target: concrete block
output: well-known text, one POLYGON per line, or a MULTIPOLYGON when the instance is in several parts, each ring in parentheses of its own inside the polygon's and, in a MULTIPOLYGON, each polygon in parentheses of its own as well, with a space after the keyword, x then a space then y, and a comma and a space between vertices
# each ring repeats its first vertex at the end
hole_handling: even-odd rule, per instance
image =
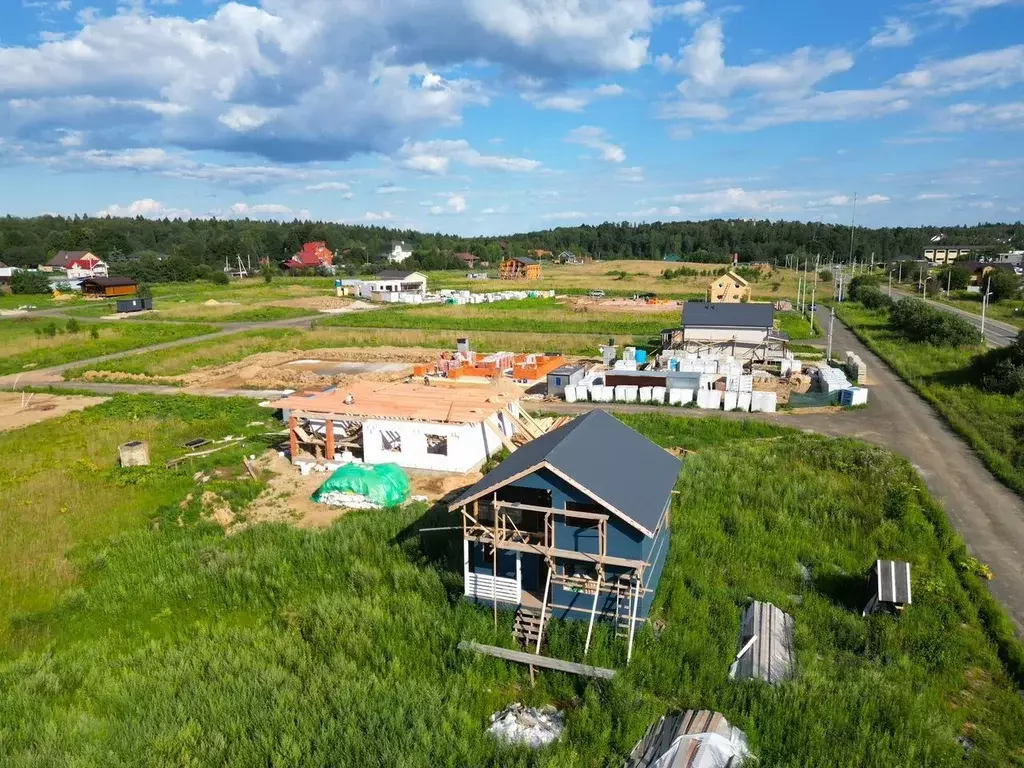
POLYGON ((148 443, 144 441, 132 441, 119 446, 119 456, 121 467, 140 466, 150 466, 149 449, 148 443))
POLYGON ((639 387, 639 401, 642 403, 651 403, 653 398, 653 387, 639 387))
POLYGON ((652 398, 651 402, 660 404, 664 404, 666 401, 667 391, 665 387, 652 387, 652 398))
POLYGON ((738 395, 737 407, 744 412, 749 412, 751 408, 752 398, 752 392, 740 392, 738 395))
POLYGON ((738 397, 739 393, 735 391, 726 391, 724 394, 724 411, 732 411, 738 407, 738 397))

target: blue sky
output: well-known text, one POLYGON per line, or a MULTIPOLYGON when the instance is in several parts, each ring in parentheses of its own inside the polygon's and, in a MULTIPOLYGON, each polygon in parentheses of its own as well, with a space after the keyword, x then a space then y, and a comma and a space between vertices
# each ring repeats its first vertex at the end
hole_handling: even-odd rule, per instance
POLYGON ((856 192, 858 222, 868 225, 953 224, 1024 219, 1024 0, 925 0, 903 4, 870 0, 843 4, 795 0, 730 4, 704 0, 251 0, 3 0, 0 32, 0 213, 282 218, 305 217, 467 234, 494 234, 610 220, 649 221, 725 217, 849 221, 856 192))

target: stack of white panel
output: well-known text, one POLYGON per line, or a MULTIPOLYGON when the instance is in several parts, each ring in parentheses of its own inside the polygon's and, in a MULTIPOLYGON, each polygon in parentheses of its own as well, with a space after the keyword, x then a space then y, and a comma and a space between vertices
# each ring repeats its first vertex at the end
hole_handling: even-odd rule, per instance
POLYGON ((726 392, 736 392, 740 391, 740 376, 730 374, 726 376, 726 392))
POLYGON ((832 393, 851 387, 850 383, 845 374, 841 369, 830 367, 832 366, 824 365, 819 370, 819 378, 821 390, 826 393, 832 393))
MULTIPOLYGON (((625 398, 625 402, 634 403, 638 402, 639 396, 639 386, 628 385, 621 388, 624 390, 625 398)), ((616 390, 620 389, 616 386, 616 390)))
POLYGON ((732 411, 738 407, 738 398, 739 394, 738 391, 727 391, 724 394, 724 411, 732 411))
POLYGON ((699 390, 697 393, 697 407, 710 410, 719 410, 721 406, 722 392, 715 390, 699 390))
POLYGON ((564 398, 567 403, 573 403, 577 402, 577 389, 574 385, 570 385, 565 387, 564 392, 564 398))
POLYGON ((651 402, 660 404, 664 404, 666 401, 666 397, 667 391, 665 387, 652 387, 651 402))
POLYGON ((654 388, 647 386, 649 387, 639 387, 639 401, 642 403, 651 403, 653 398, 652 389, 654 388))
POLYGON ((701 374, 699 381, 699 389, 703 390, 710 389, 715 381, 719 378, 717 374, 701 374))
POLYGON ((748 393, 752 392, 753 384, 753 375, 740 375, 739 390, 741 392, 748 393))
POLYGON ((637 370, 637 364, 635 360, 617 360, 614 364, 614 370, 637 370))
POLYGON ((737 407, 744 412, 750 412, 752 401, 752 392, 745 392, 741 391, 738 395, 738 400, 737 407))
POLYGON ((767 412, 771 413, 776 412, 777 404, 777 394, 774 392, 756 392, 752 392, 751 411, 756 412, 767 412))
POLYGON ((688 390, 673 388, 667 390, 668 403, 671 405, 684 405, 688 403, 692 400, 692 394, 688 399, 687 395, 691 392, 688 390))
POLYGON ((803 371, 802 361, 794 358, 791 362, 791 373, 802 373, 803 371))

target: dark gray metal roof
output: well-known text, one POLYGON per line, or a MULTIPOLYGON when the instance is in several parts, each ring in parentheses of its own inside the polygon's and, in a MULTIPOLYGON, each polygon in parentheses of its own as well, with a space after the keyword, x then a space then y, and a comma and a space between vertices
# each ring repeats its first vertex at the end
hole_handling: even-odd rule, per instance
POLYGON ((684 302, 682 321, 684 328, 724 327, 729 328, 771 328, 774 320, 774 306, 770 303, 720 303, 684 302))
POLYGON ((509 258, 514 261, 516 261, 524 265, 529 265, 538 264, 537 260, 529 257, 523 256, 514 256, 509 258))
POLYGON ((877 560, 876 565, 877 589, 877 597, 880 602, 884 602, 900 604, 911 604, 910 566, 907 562, 899 561, 877 560))
POLYGON ((730 677, 737 679, 759 678, 771 684, 790 678, 793 672, 793 645, 794 619, 773 604, 755 601, 747 607, 742 615, 738 657, 730 670, 730 677))
POLYGON ((593 410, 517 449, 513 454, 464 493, 450 507, 456 509, 485 493, 503 486, 532 467, 546 463, 594 496, 610 505, 630 522, 649 535, 655 531, 680 471, 681 461, 637 432, 603 411, 593 410))
POLYGON ((584 366, 580 365, 564 365, 548 373, 548 376, 555 375, 568 376, 584 370, 584 366))

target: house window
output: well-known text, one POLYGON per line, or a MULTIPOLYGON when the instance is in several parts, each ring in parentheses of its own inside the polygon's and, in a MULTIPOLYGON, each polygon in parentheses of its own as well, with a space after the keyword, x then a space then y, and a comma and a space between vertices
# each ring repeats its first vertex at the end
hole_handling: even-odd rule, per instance
POLYGON ((427 448, 427 453, 433 455, 448 456, 448 439, 446 436, 426 434, 427 448))
POLYGON ((382 447, 383 451, 387 452, 400 453, 401 451, 401 436, 397 432, 381 431, 382 447))

